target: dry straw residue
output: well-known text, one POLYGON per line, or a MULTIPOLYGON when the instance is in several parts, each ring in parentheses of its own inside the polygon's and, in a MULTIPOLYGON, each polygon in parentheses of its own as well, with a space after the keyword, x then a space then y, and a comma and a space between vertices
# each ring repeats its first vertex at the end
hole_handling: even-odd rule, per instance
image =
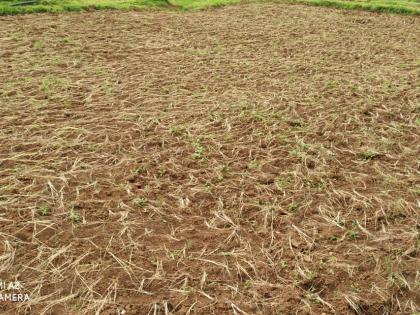
POLYGON ((0 234, 3 251, 0 256, 0 278, 19 277, 32 297, 30 303, 0 304, 2 312, 73 314, 288 314, 295 311, 317 314, 410 314, 419 308, 419 206, 420 186, 418 168, 419 140, 419 18, 286 5, 245 5, 195 13, 155 12, 102 12, 4 17, 0 21, 0 234))

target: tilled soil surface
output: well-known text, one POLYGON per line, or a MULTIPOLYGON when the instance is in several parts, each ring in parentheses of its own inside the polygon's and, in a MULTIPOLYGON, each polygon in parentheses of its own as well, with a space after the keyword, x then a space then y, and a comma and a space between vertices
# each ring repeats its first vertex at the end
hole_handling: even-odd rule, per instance
MULTIPOLYGON (((30 302, 0 302, 1 314, 361 314, 414 314, 420 306, 419 170, 420 86, 420 18, 291 5, 249 4, 198 12, 109 11, 0 17, 0 278, 7 283, 18 279, 24 287, 14 292, 30 294, 30 302)), ((14 293, 1 287, 1 294, 14 293)))

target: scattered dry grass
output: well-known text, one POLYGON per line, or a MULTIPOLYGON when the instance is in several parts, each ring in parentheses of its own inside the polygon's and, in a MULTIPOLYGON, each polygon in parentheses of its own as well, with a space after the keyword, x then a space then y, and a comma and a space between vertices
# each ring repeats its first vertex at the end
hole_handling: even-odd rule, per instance
POLYGON ((21 279, 32 298, 31 303, 0 304, 1 313, 58 314, 360 314, 413 314, 419 307, 419 120, 419 82, 420 20, 414 17, 382 15, 300 6, 254 4, 193 13, 157 12, 90 12, 59 15, 0 17, 0 202, 1 234, 0 275, 3 280, 21 279))

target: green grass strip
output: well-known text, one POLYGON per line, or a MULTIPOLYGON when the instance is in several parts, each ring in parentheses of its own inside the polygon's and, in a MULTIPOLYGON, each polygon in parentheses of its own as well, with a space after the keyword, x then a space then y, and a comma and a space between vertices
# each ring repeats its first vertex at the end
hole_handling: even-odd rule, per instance
POLYGON ((317 6, 338 8, 342 9, 363 10, 375 12, 383 12, 401 14, 420 15, 420 7, 419 3, 413 3, 416 5, 412 5, 409 1, 401 1, 399 4, 399 1, 365 1, 361 2, 351 1, 327 0, 280 0, 280 2, 299 3, 317 6))
MULTIPOLYGON (((39 0, 37 4, 33 4, 15 5, 26 2, 30 0, 0 0, 0 15, 22 14, 40 12, 58 12, 87 10, 116 9, 124 10, 133 9, 144 9, 172 7, 177 7, 181 10, 197 10, 234 4, 238 4, 242 0, 39 0)), ((303 4, 344 9, 352 9, 403 14, 420 15, 420 0, 361 0, 357 1, 343 0, 244 0, 252 3, 266 2, 270 2, 298 4, 303 4)))

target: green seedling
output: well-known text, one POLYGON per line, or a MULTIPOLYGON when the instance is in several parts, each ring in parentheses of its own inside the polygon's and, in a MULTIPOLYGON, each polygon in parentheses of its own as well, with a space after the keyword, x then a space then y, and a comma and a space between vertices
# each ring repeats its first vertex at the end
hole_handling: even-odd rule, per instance
POLYGON ((199 141, 194 141, 192 144, 194 148, 194 153, 192 155, 193 159, 199 159, 203 157, 205 149, 204 148, 200 143, 199 141))
POLYGON ((77 223, 81 222, 82 220, 82 218, 80 214, 72 209, 69 213, 68 217, 72 222, 77 223))
POLYGON ((366 151, 361 153, 361 158, 364 160, 368 161, 373 160, 379 157, 380 155, 379 153, 372 151, 366 151))
POLYGON ((257 169, 258 168, 260 164, 258 160, 254 160, 248 163, 248 169, 253 170, 257 169))
POLYGON ((147 204, 147 200, 144 198, 136 198, 134 201, 135 205, 142 208, 146 206, 147 204))
POLYGON ((158 177, 162 177, 165 176, 167 172, 166 169, 162 168, 159 168, 158 173, 158 177))
POLYGON ((40 206, 39 212, 42 216, 46 216, 50 214, 50 208, 47 206, 42 206, 41 208, 40 206))

